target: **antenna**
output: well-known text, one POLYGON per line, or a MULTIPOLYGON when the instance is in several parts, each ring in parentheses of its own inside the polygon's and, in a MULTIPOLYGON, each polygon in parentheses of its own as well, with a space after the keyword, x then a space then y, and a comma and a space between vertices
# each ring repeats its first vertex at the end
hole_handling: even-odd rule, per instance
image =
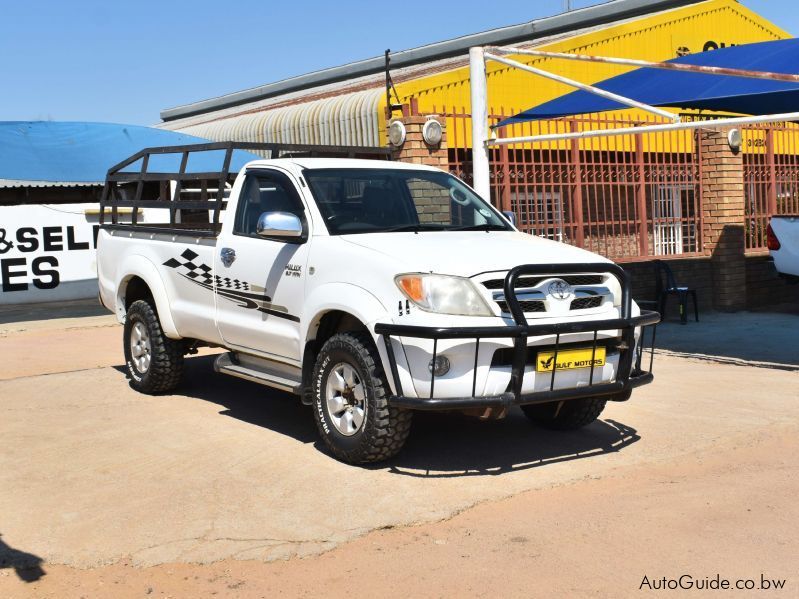
POLYGON ((572 9, 572 1, 570 0, 563 0, 563 11, 566 12, 570 12, 572 9))
POLYGON ((402 111, 402 104, 393 83, 390 73, 390 49, 385 50, 385 72, 386 94, 386 106, 387 118, 390 119, 395 111, 402 111), (392 103, 391 96, 392 91, 398 103, 392 103))

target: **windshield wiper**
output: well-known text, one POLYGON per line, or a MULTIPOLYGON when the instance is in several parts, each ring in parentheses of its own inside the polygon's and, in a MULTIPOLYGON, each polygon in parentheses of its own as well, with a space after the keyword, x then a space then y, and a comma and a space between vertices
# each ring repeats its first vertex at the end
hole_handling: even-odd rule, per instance
POLYGON ((477 231, 484 230, 487 232, 493 230, 507 230, 505 226, 501 225, 494 224, 488 223, 477 225, 473 225, 450 228, 446 230, 453 231, 477 231))
POLYGON ((397 232, 408 231, 419 232, 421 224, 416 223, 414 224, 409 224, 392 227, 380 230, 379 232, 397 232))
POLYGON ((404 231, 419 232, 423 230, 443 230, 446 226, 432 223, 414 223, 412 224, 407 224, 380 230, 375 232, 402 232, 404 231))
POLYGON ((392 232, 411 232, 432 231, 464 231, 483 230, 487 231, 494 230, 506 230, 505 226, 487 223, 478 225, 473 225, 457 227, 452 227, 447 225, 434 223, 415 223, 413 224, 407 224, 373 231, 377 233, 392 232))

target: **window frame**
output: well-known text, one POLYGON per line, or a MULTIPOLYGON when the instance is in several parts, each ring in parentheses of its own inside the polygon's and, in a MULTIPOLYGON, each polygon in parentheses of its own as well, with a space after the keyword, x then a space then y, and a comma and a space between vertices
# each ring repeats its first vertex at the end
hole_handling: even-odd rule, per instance
MULTIPOLYGON (((453 175, 444 171, 433 171, 426 169, 388 169, 361 167, 356 168, 336 167, 304 168, 309 193, 319 213, 326 228, 328 235, 333 236, 390 232, 382 229, 361 229, 350 231, 331 230, 324 206, 325 202, 320 202, 315 189, 314 175, 319 174, 323 175, 329 172, 339 172, 351 170, 360 172, 374 170, 378 172, 385 171, 401 171, 405 179, 404 185, 396 190, 403 195, 416 212, 417 224, 423 228, 426 223, 419 218, 420 214, 414 198, 407 184, 407 178, 415 175, 421 180, 425 180, 431 173, 455 179, 476 197, 478 206, 487 208, 498 220, 498 224, 505 227, 504 231, 513 231, 514 229, 499 210, 483 198, 466 183, 453 175)), ((450 232, 459 230, 457 226, 448 225, 441 225, 452 228, 436 229, 430 231, 450 232)), ((432 180, 433 184, 440 184, 432 180)))
POLYGON ((231 234, 240 237, 285 243, 298 244, 306 243, 309 238, 308 209, 297 186, 287 173, 275 169, 260 168, 248 170, 244 173, 244 179, 238 194, 237 205, 231 228, 231 234), (256 232, 246 233, 238 230, 239 221, 243 216, 246 203, 243 199, 244 191, 250 177, 260 177, 271 178, 281 184, 291 197, 301 209, 300 219, 302 226, 302 235, 298 238, 289 238, 273 236, 260 236, 256 232))

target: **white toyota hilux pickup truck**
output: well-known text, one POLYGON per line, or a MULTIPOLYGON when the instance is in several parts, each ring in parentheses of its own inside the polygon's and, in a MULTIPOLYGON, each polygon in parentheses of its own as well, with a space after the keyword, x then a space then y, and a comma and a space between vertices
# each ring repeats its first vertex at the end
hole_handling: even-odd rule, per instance
MULTIPOLYGON (((606 259, 569 245, 518 232, 509 220, 458 178, 431 167, 386 161, 330 158, 286 158, 252 161, 237 173, 187 173, 187 147, 145 150, 109 171, 101 214, 109 214, 98 236, 98 265, 101 301, 124 323, 124 356, 132 388, 148 394, 166 393, 180 384, 185 355, 200 346, 226 348, 215 360, 216 371, 297 394, 311 408, 321 436, 334 457, 352 463, 379 461, 398 453, 407 438, 414 410, 459 410, 486 417, 500 417, 517 404, 531 420, 554 429, 575 429, 595 421, 608 401, 626 401, 635 387, 651 382, 651 356, 658 313, 640 311, 632 300, 627 273, 606 259), (147 172, 147 158, 169 151, 184 152, 179 172, 147 172), (163 224, 135 222, 139 209, 153 212, 162 207, 163 224), (121 222, 119 207, 133 207, 133 222, 121 222)), ((208 144, 207 148, 227 148, 228 162, 232 144, 208 144)))

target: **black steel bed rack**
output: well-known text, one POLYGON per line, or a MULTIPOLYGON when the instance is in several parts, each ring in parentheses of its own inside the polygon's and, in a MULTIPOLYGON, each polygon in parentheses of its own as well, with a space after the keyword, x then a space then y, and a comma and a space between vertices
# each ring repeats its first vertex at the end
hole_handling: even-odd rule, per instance
POLYGON ((224 189, 238 174, 230 171, 234 150, 257 152, 272 159, 282 157, 337 157, 348 158, 391 159, 391 151, 386 147, 370 147, 338 145, 258 143, 228 141, 145 148, 112 167, 108 171, 100 202, 100 224, 102 228, 155 233, 184 233, 200 237, 215 237, 220 230, 220 212, 225 209, 224 189), (192 154, 221 151, 220 169, 214 171, 186 172, 192 154), (180 154, 180 165, 178 171, 156 172, 148 170, 152 156, 180 154), (169 210, 169 222, 157 225, 140 224, 138 220, 140 208, 160 208, 169 210), (176 223, 177 210, 211 211, 206 223, 176 223), (200 200, 186 200, 180 197, 186 182, 193 182, 199 186, 200 200), (130 223, 120 223, 119 208, 132 208, 130 223), (157 193, 151 188, 145 198, 145 188, 158 184, 157 193), (140 161, 138 170, 124 170, 140 161), (106 208, 110 208, 110 223, 106 222, 106 208), (175 182, 174 192, 170 186, 170 182, 175 182), (128 192, 124 194, 122 188, 128 186, 128 192), (211 191, 216 184, 216 192, 211 191))

